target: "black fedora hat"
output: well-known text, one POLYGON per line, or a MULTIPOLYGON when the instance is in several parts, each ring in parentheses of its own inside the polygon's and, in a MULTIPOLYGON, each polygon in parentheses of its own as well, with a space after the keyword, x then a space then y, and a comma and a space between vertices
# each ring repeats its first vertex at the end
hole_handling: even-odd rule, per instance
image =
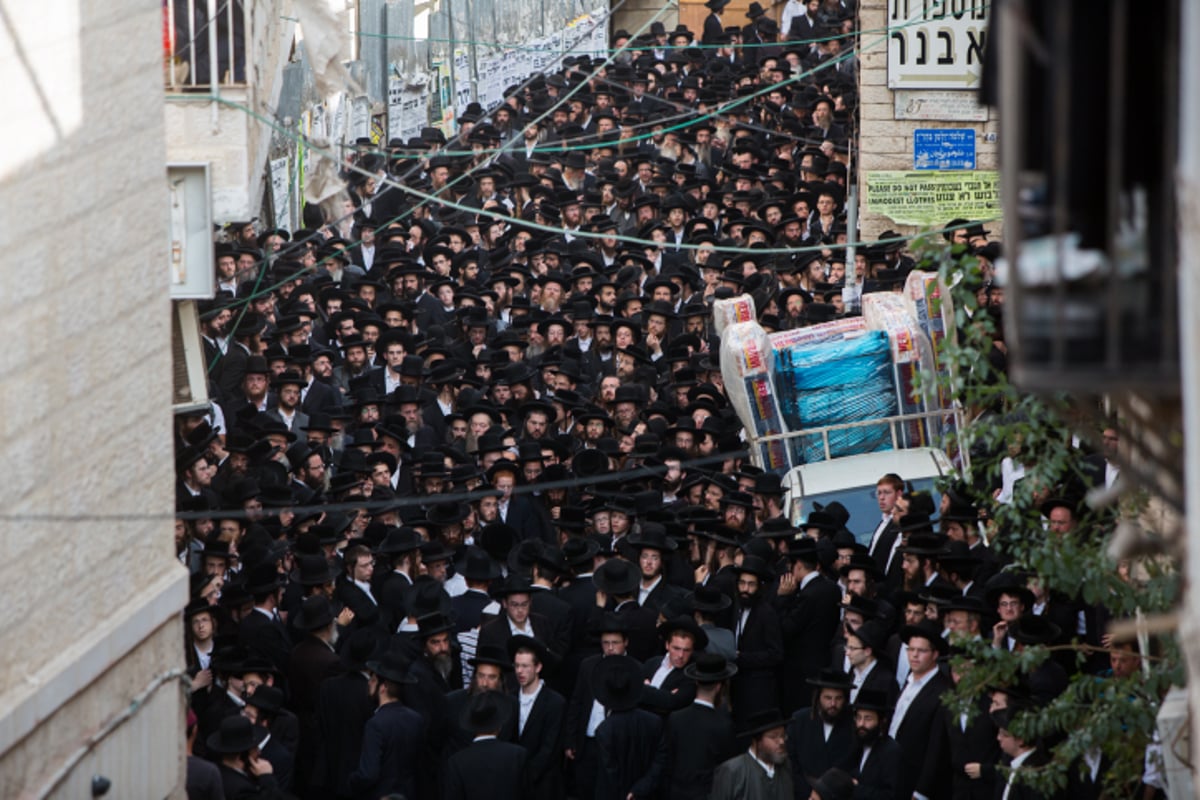
POLYGON ((771 580, 775 577, 773 572, 765 560, 758 556, 752 555, 744 556, 741 564, 735 567, 735 572, 738 574, 746 573, 754 575, 761 581, 766 582, 771 580))
POLYGON ((365 665, 368 671, 386 680, 402 684, 413 684, 417 682, 416 678, 410 675, 411 660, 398 650, 389 648, 378 660, 368 660, 365 665))
POLYGON ((871 578, 877 581, 881 581, 885 579, 886 575, 871 556, 864 553, 855 553, 851 558, 849 562, 839 568, 839 572, 842 577, 848 576, 849 572, 855 570, 862 570, 871 578))
POLYGON ((859 639, 863 646, 870 648, 877 659, 884 656, 889 636, 889 632, 882 621, 876 620, 867 620, 856 630, 851 631, 847 626, 847 635, 852 635, 859 639))
POLYGON ((469 665, 475 668, 484 664, 494 665, 504 671, 512 672, 514 668, 512 658, 500 647, 492 645, 483 645, 478 648, 474 657, 468 659, 469 665))
POLYGON ((507 643, 507 653, 511 663, 515 663, 517 652, 521 649, 528 649, 534 652, 539 662, 544 665, 549 663, 554 657, 550 650, 544 643, 533 637, 521 634, 517 634, 510 637, 507 643))
POLYGON ((755 534, 756 538, 775 539, 791 539, 797 534, 797 529, 793 526, 786 516, 782 515, 769 518, 763 522, 759 529, 755 534))
POLYGON ((630 562, 622 559, 610 559, 597 568, 593 576, 593 581, 597 589, 610 595, 620 596, 634 594, 640 585, 641 581, 640 569, 630 562))
POLYGON ((374 552, 379 555, 390 556, 400 555, 418 550, 424 541, 418 533, 411 527, 404 526, 389 529, 385 537, 374 552))
POLYGON ((902 627, 899 634, 902 642, 906 644, 914 637, 924 638, 931 642, 932 646, 940 653, 948 647, 948 642, 942 637, 941 632, 935 625, 928 621, 923 621, 917 625, 906 625, 902 627))
POLYGON ((530 594, 533 590, 530 580, 514 572, 510 572, 506 577, 502 583, 494 586, 489 590, 489 594, 495 598, 505 598, 513 594, 530 594))
POLYGON ((1000 572, 988 580, 985 586, 985 602, 991 610, 997 608, 1001 595, 1006 594, 1018 597, 1022 602, 1026 611, 1031 611, 1036 600, 1033 593, 1026 585, 1022 576, 1012 572, 1000 572))
POLYGON ((1018 643, 1025 645, 1045 645, 1056 641, 1061 635, 1061 628, 1046 617, 1028 613, 1008 626, 1008 636, 1018 643))
POLYGON ((455 624, 449 616, 440 612, 435 612, 419 617, 417 621, 418 625, 417 638, 423 640, 455 629, 455 624))
POLYGON ((713 587, 705 585, 696 588, 691 595, 691 604, 694 611, 709 614, 717 613, 726 609, 732 605, 732 600, 727 594, 713 587))
POLYGON ((312 554, 297 554, 296 559, 297 565, 290 575, 292 581, 303 586, 315 586, 333 582, 338 578, 338 573, 329 563, 325 556, 319 552, 312 554))
POLYGON ((907 538, 907 542, 896 551, 901 554, 909 554, 934 558, 940 557, 945 551, 945 537, 939 534, 927 533, 915 533, 907 538))
POLYGON ((565 541, 562 547, 562 553, 568 565, 573 567, 582 566, 590 566, 593 562, 594 558, 600 551, 599 544, 588 538, 573 536, 565 541))
POLYGON ((265 562, 257 565, 249 572, 246 582, 246 590, 252 595, 266 594, 280 587, 283 583, 273 562, 265 562))
POLYGON ((835 767, 829 769, 811 783, 811 790, 822 800, 850 800, 854 796, 855 782, 845 771, 835 767))
POLYGON ((640 531, 627 537, 627 541, 630 546, 638 550, 647 549, 657 550, 661 552, 673 552, 678 546, 676 542, 666 536, 665 528, 661 524, 650 522, 643 522, 640 531))
POLYGON ((805 680, 807 684, 815 688, 828 688, 844 690, 848 692, 854 687, 853 677, 848 673, 843 672, 839 669, 830 667, 819 670, 818 677, 805 680))
POLYGON ((326 627, 334 621, 337 613, 332 602, 324 594, 316 594, 304 599, 299 610, 292 620, 293 626, 298 630, 307 632, 321 629, 326 627))
POLYGON ((779 708, 771 708, 759 711, 751 715, 747 721, 747 728, 737 733, 738 739, 752 738, 766 732, 777 728, 786 727, 788 720, 784 718, 779 708))
POLYGON ((637 707, 643 692, 642 668, 638 661, 627 655, 613 655, 600 658, 593 671, 592 684, 596 699, 611 712, 627 711, 637 707))
POLYGON ((239 714, 233 714, 222 719, 218 730, 208 736, 205 743, 209 751, 216 754, 233 754, 247 752, 262 744, 270 732, 266 728, 253 725, 249 719, 239 714))
POLYGON ((718 654, 706 653, 698 653, 693 660, 684 669, 684 675, 700 684, 709 684, 718 683, 733 677, 738 671, 736 664, 729 661, 724 657, 718 654))
POLYGON ((698 652, 703 650, 708 646, 709 640, 707 635, 695 621, 693 617, 686 615, 680 615, 665 621, 658 626, 657 631, 660 638, 667 642, 677 633, 683 633, 692 637, 694 645, 694 651, 698 652))
POLYGON ((877 689, 864 688, 859 690, 855 701, 852 705, 857 710, 871 710, 883 715, 888 715, 892 714, 893 706, 889 701, 887 692, 877 689))
POLYGON ((500 692, 486 691, 471 697, 459 720, 463 728, 474 735, 489 733, 496 733, 503 729, 510 715, 510 708, 508 703, 502 702, 500 692))
POLYGON ((465 579, 482 582, 491 581, 500 577, 501 573, 500 566, 493 561, 486 551, 479 547, 472 545, 467 547, 463 558, 456 562, 455 571, 465 579))

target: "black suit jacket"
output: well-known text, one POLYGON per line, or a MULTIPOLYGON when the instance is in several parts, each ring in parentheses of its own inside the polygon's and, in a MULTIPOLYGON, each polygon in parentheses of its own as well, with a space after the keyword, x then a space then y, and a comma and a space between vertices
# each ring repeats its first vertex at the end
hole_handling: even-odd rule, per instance
MULTIPOLYGON (((505 650, 512 635, 507 615, 501 614, 499 617, 483 625, 480 630, 477 645, 477 651, 489 645, 505 650)), ((553 635, 551 624, 546 618, 535 612, 530 612, 529 621, 535 639, 549 646, 553 635)))
POLYGON ((993 796, 996 779, 995 766, 1001 755, 996 737, 997 732, 988 712, 990 700, 985 694, 976 704, 976 715, 967 725, 964 732, 960 716, 947 711, 944 716, 949 757, 953 778, 953 795, 956 800, 989 800, 993 796), (969 763, 981 763, 981 776, 977 779, 971 779, 964 773, 964 766, 969 763))
MULTIPOLYGON (((777 672, 783 662, 784 652, 780 623, 773 605, 765 597, 753 607, 737 641, 737 664, 740 671, 731 679, 731 697, 736 725, 741 729, 754 712, 777 707, 779 703, 778 680, 777 672)), ((735 609, 735 634, 740 612, 735 609)))
POLYGON ((256 610, 245 616, 239 624, 238 635, 242 645, 270 661, 282 673, 287 669, 291 645, 285 626, 281 620, 274 620, 256 610))
MULTIPOLYGON (((664 715, 691 706, 695 697, 695 682, 685 676, 683 669, 672 669, 667 675, 660 687, 653 687, 646 683, 643 687, 641 705, 646 708, 664 715)), ((643 664, 643 679, 649 682, 667 657, 665 653, 648 660, 643 664)))
POLYGON ((596 800, 624 800, 630 793, 639 798, 652 796, 660 782, 665 754, 659 746, 663 728, 662 718, 650 712, 636 708, 628 711, 612 712, 598 728, 596 734, 599 762, 595 796, 596 800))
POLYGON ((378 708, 366 725, 359 766, 350 777, 349 784, 352 794, 362 798, 377 798, 392 793, 400 793, 407 797, 417 797, 415 777, 424 727, 420 716, 402 703, 392 702, 378 708))
POLYGON ((310 416, 315 413, 324 413, 329 414, 336 413, 343 404, 341 392, 337 389, 314 379, 301 404, 301 411, 310 416))
POLYGON ((549 639, 544 642, 560 658, 565 655, 571 643, 572 633, 573 610, 571 606, 557 597, 553 589, 533 587, 531 594, 531 608, 533 613, 543 616, 548 622, 550 631, 549 639))
MULTIPOLYGON (((518 743, 527 751, 526 771, 529 788, 529 797, 547 800, 556 800, 564 794, 562 737, 566 702, 564 698, 544 683, 530 712, 523 731, 519 733, 518 743)), ((519 693, 516 699, 519 707, 519 693)))
POLYGON ((703 24, 702 39, 702 44, 711 45, 716 43, 718 38, 722 36, 724 32, 724 27, 721 20, 716 13, 710 13, 705 19, 703 24))
POLYGON ((546 542, 553 543, 555 539, 545 522, 545 518, 537 510, 529 498, 522 496, 515 496, 510 499, 506 516, 503 521, 515 529, 522 540, 533 539, 539 539, 546 542))
POLYGON ((784 711, 790 712, 809 704, 811 692, 805 681, 817 677, 821 669, 829 666, 831 644, 839 625, 839 604, 842 596, 837 584, 818 574, 802 589, 791 595, 776 598, 783 639, 784 654, 783 663, 784 672, 789 678, 784 685, 784 711))
MULTIPOLYGON (((382 609, 361 588, 342 574, 337 579, 334 597, 354 612, 354 619, 352 625, 354 629, 382 627, 382 609)), ((395 628, 385 631, 389 633, 395 628)))
POLYGON ((393 568, 379 583, 378 589, 375 593, 379 606, 380 623, 390 633, 396 631, 405 618, 404 594, 412 584, 411 579, 403 573, 396 572, 393 568))
POLYGON ((866 760, 863 761, 861 744, 856 742, 843 768, 857 783, 854 792, 854 800, 894 800, 900 796, 896 792, 897 777, 901 767, 901 750, 898 744, 883 732, 871 748, 866 760))
POLYGON ((824 725, 819 716, 815 718, 812 708, 803 708, 794 713, 787 727, 787 746, 796 798, 807 798, 812 790, 807 779, 821 776, 827 770, 845 763, 855 743, 855 730, 852 714, 844 713, 834 725, 827 741, 824 735, 824 725))
POLYGON ((948 797, 951 789, 948 749, 945 740, 945 726, 942 695, 951 689, 950 679, 936 671, 910 704, 895 737, 902 750, 902 763, 906 765, 899 778, 897 796, 908 798, 915 790, 934 800, 948 797))
POLYGON ((579 752, 585 744, 586 732, 593 704, 597 698, 593 689, 592 678, 595 667, 604 656, 601 653, 585 658, 580 665, 572 694, 567 703, 563 735, 563 748, 579 752))
POLYGON ((297 713, 303 727, 306 717, 314 714, 322 681, 342 672, 342 665, 336 653, 322 641, 313 636, 309 636, 297 644, 293 650, 286 669, 290 694, 290 707, 297 713))
POLYGON ((668 800, 690 800, 708 797, 712 787, 713 771, 717 766, 738 753, 732 717, 723 709, 717 709, 694 703, 671 714, 667 721, 663 744, 665 752, 663 790, 668 800))
POLYGON ((527 774, 527 755, 524 747, 495 739, 474 742, 450 758, 445 769, 442 797, 446 800, 522 800, 530 796, 527 774))
POLYGON ((375 703, 370 696, 367 677, 357 670, 325 679, 319 686, 316 714, 316 755, 312 778, 313 786, 331 797, 350 797, 349 778, 360 762, 364 730, 375 709, 375 703))
POLYGON ((451 599, 451 605, 455 615, 457 633, 462 633, 480 627, 482 623, 483 611, 492 601, 491 597, 484 592, 470 589, 468 591, 451 599))
MULTIPOLYGON (((445 715, 447 723, 447 733, 443 753, 446 759, 469 746, 475 735, 462 726, 462 717, 472 696, 469 687, 449 693, 445 699, 445 715)), ((507 720, 498 738, 502 741, 516 743, 518 731, 519 709, 516 699, 512 694, 497 692, 498 700, 509 706, 507 720)))

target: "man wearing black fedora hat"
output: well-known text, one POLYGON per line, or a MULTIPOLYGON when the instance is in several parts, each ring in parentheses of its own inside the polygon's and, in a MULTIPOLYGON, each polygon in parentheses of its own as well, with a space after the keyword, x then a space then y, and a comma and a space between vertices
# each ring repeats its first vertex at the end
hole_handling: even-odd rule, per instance
POLYGON ((658 523, 646 521, 642 523, 639 531, 626 537, 626 543, 636 551, 641 578, 638 590, 638 604, 657 612, 667 603, 682 596, 683 591, 667 582, 664 577, 664 562, 677 548, 675 541, 667 537, 665 527, 658 523))
POLYGON ((852 677, 836 668, 823 669, 818 676, 805 682, 811 690, 811 706, 794 713, 789 722, 787 747, 797 795, 802 797, 809 791, 809 778, 822 774, 830 768, 844 763, 853 746, 854 734, 853 720, 849 710, 849 695, 853 685, 852 677))
POLYGON ((422 751, 421 744, 425 726, 419 714, 403 702, 406 687, 416 683, 410 674, 410 661, 395 649, 389 649, 379 659, 366 662, 365 667, 369 675, 368 688, 378 707, 364 729, 362 753, 358 767, 349 777, 349 788, 356 797, 377 797, 397 793, 412 797, 417 797, 417 759, 422 751))
POLYGON ((852 709, 854 717, 855 743, 846 764, 846 769, 857 784, 856 795, 865 798, 891 798, 899 796, 895 793, 897 776, 901 769, 901 752, 899 746, 887 733, 888 722, 894 706, 886 694, 870 689, 860 690, 852 709))
POLYGON ((265 728, 254 726, 249 719, 241 715, 232 715, 222 720, 219 729, 206 738, 205 744, 207 751, 218 759, 218 766, 225 797, 260 797, 270 800, 287 797, 276 782, 272 766, 259 752, 259 747, 269 735, 265 728))
POLYGON ((467 687, 452 692, 446 696, 446 719, 448 730, 444 753, 448 757, 468 746, 474 737, 462 724, 463 714, 472 697, 484 692, 495 692, 510 703, 511 708, 506 724, 499 737, 502 741, 517 742, 517 710, 515 697, 505 692, 506 678, 513 674, 513 663, 507 652, 491 647, 477 651, 468 661, 471 671, 471 677, 467 687))
POLYGON ((253 568, 247 578, 246 589, 254 600, 254 611, 241 620, 238 629, 239 638, 245 647, 265 657, 281 672, 287 668, 290 652, 292 645, 285 625, 278 611, 282 585, 275 562, 266 562, 253 568))
POLYGON ((685 677, 695 682, 695 698, 690 704, 672 713, 668 719, 664 736, 664 747, 667 754, 664 781, 665 796, 670 800, 688 800, 695 797, 707 797, 712 787, 712 777, 715 766, 734 756, 737 749, 733 720, 724 706, 727 681, 736 674, 738 668, 719 655, 699 653, 684 670, 685 677))
MULTIPOLYGON (((791 570, 781 577, 775 603, 784 640, 784 668, 786 673, 794 678, 811 679, 830 663, 830 643, 838 629, 840 593, 836 583, 821 575, 817 541, 806 537, 792 542, 786 553, 791 570)), ((784 683, 784 712, 791 713, 805 705, 807 692, 800 688, 800 681, 793 679, 784 683)))
POLYGON ((655 630, 658 614, 656 610, 641 606, 636 601, 637 593, 641 583, 641 572, 637 566, 621 557, 606 560, 595 572, 592 578, 596 588, 594 609, 591 613, 592 621, 596 620, 603 610, 610 609, 625 623, 630 655, 642 662, 654 656, 660 647, 655 630))
POLYGON ((719 765, 715 772, 710 800, 789 800, 795 796, 792 773, 788 764, 786 721, 777 709, 765 709, 756 712, 748 719, 745 728, 736 734, 740 740, 751 740, 748 751, 732 758, 719 765))
POLYGON ((344 671, 321 682, 316 711, 317 748, 310 778, 312 788, 340 800, 350 800, 349 777, 358 766, 361 755, 363 732, 376 707, 376 699, 372 696, 366 665, 377 647, 377 634, 370 630, 359 630, 350 635, 343 646, 340 658, 344 671))
POLYGON ((731 682, 731 696, 735 723, 744 728, 750 717, 761 710, 779 707, 778 671, 784 659, 784 642, 778 616, 771 601, 764 596, 766 588, 774 577, 766 562, 758 556, 746 555, 735 569, 737 594, 734 612, 738 674, 731 682))
POLYGON ((520 800, 530 796, 529 787, 526 749, 510 742, 501 741, 499 736, 509 720, 511 709, 496 692, 483 692, 471 697, 460 722, 474 737, 470 745, 452 756, 446 764, 441 797, 445 800, 520 800))
POLYGON ((658 715, 638 707, 643 697, 642 666, 628 655, 605 657, 598 662, 591 677, 597 701, 607 710, 608 715, 595 731, 599 766, 597 775, 595 797, 599 800, 616 800, 620 798, 653 796, 661 780, 663 761, 659 746, 663 727, 662 719, 658 715))
POLYGON ((599 637, 600 652, 584 658, 580 664, 572 695, 568 701, 563 734, 564 753, 571 764, 575 793, 584 800, 591 800, 595 791, 595 776, 598 769, 598 756, 595 741, 596 731, 608 713, 596 693, 593 677, 597 666, 605 658, 626 655, 628 640, 628 627, 625 621, 613 613, 603 613, 589 625, 590 632, 599 637))

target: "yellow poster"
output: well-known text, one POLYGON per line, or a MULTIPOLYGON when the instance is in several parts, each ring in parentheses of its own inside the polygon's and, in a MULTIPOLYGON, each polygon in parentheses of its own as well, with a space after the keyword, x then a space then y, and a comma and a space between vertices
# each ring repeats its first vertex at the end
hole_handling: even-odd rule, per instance
POLYGON ((952 219, 987 220, 1000 216, 998 172, 994 171, 875 171, 866 173, 865 207, 868 212, 883 215, 897 224, 940 227, 952 219))

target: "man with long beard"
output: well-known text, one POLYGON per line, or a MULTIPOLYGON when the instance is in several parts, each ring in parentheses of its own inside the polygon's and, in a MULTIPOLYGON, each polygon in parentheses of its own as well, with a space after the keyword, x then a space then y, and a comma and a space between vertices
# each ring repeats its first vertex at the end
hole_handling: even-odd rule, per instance
POLYGON ((847 706, 848 695, 853 685, 851 676, 836 669, 825 669, 816 678, 806 681, 813 689, 811 708, 796 711, 788 726, 787 746, 789 758, 794 771, 793 778, 798 796, 804 797, 810 790, 807 778, 824 774, 826 770, 842 764, 851 751, 854 741, 854 728, 847 706))
POLYGON ((895 779, 900 770, 900 747, 886 732, 892 708, 885 693, 868 689, 860 690, 857 700, 853 705, 855 745, 846 763, 851 776, 864 796, 879 797, 895 797, 895 779))
POLYGON ((770 602, 763 602, 763 587, 774 578, 769 566, 759 556, 747 555, 736 569, 737 604, 734 615, 738 673, 731 682, 731 697, 735 721, 740 728, 748 726, 752 716, 765 709, 778 709, 779 702, 777 671, 783 660, 783 639, 779 618, 770 602))

